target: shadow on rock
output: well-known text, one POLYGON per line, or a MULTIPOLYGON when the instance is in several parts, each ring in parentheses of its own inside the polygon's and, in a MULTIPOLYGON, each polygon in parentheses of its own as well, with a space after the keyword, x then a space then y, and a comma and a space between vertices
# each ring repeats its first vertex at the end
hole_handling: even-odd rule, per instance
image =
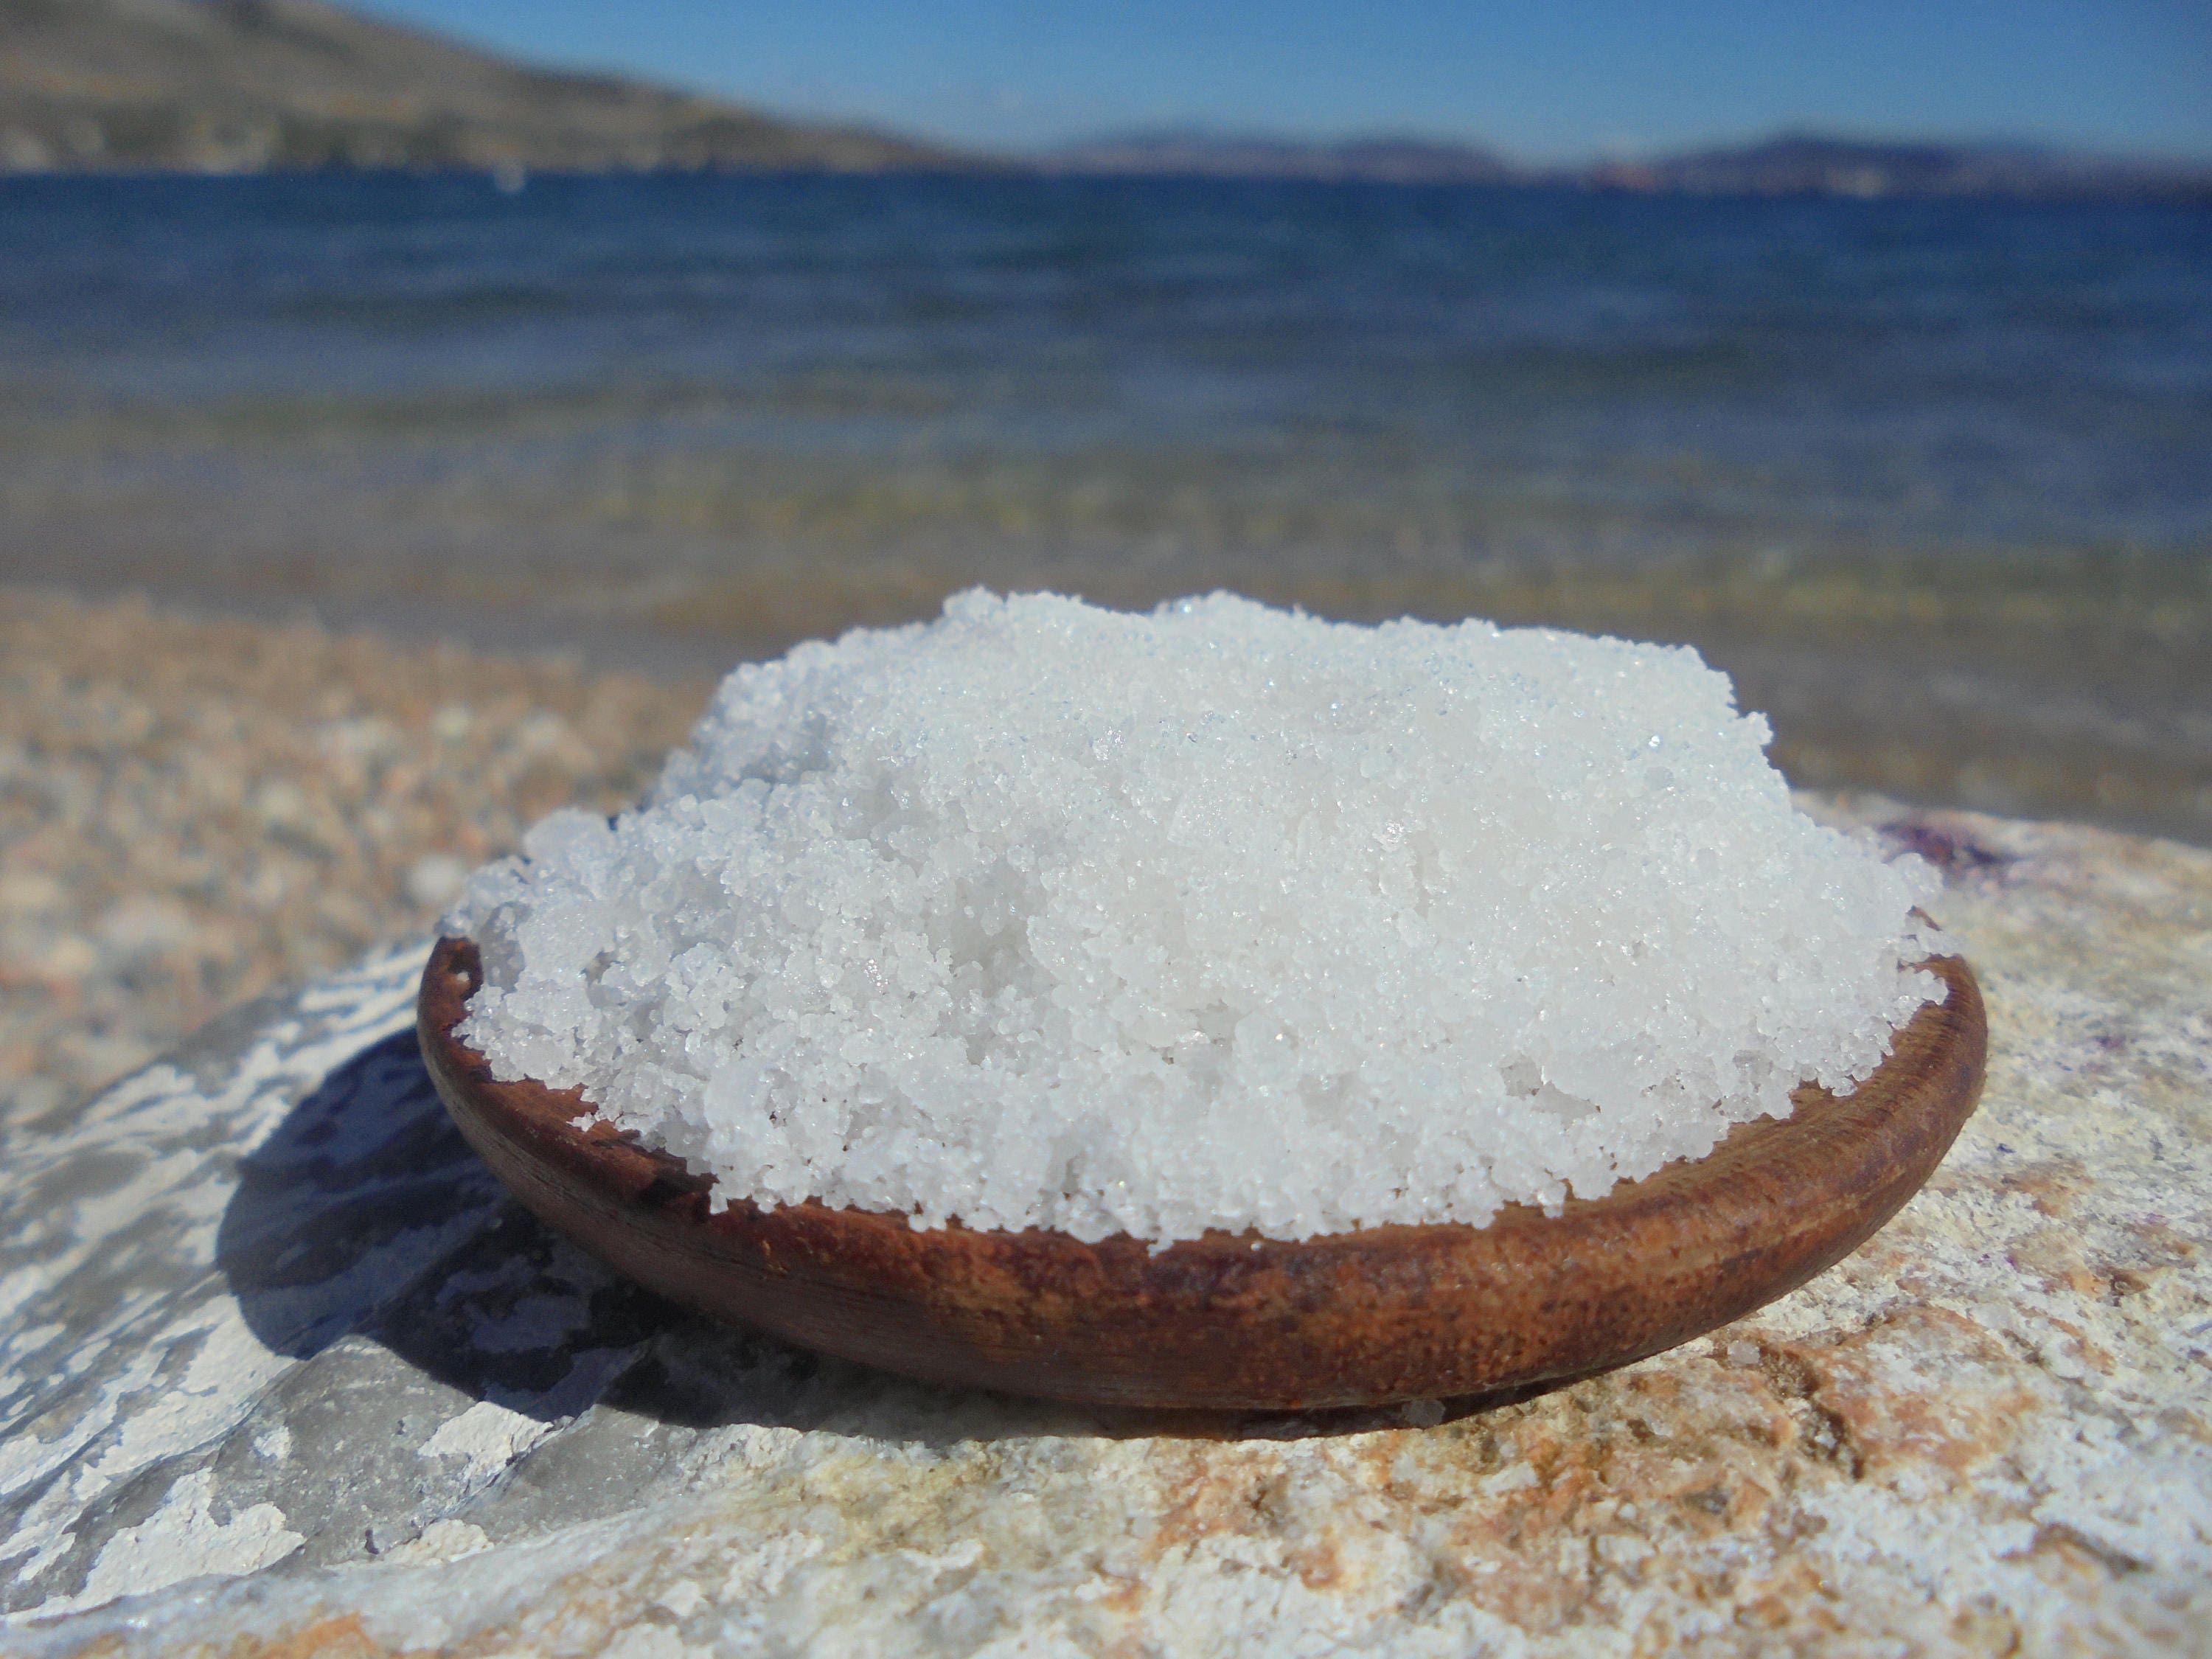
POLYGON ((621 1280, 550 1231, 507 1194, 450 1121, 409 1030, 370 1045, 333 1071, 247 1158, 221 1224, 217 1256, 250 1328, 273 1351, 311 1361, 347 1337, 364 1338, 441 1382, 547 1421, 581 1411, 655 1338, 690 1322, 666 1304, 621 1280))
MULTIPOLYGON (((425 1380, 551 1424, 591 1411, 690 1434, 748 1424, 827 1430, 927 1443, 1073 1432, 1109 1436, 1278 1439, 1358 1432, 1434 1419, 1398 1409, 1236 1413, 1091 1408, 937 1388, 800 1351, 775 1338, 702 1322, 628 1283, 544 1226, 507 1194, 451 1122, 408 1031, 374 1042, 335 1069, 240 1165, 240 1179, 220 1227, 218 1257, 250 1328, 268 1347, 346 1378, 347 1415, 425 1380)), ((1455 1403, 1444 1415, 1510 1402, 1503 1398, 1455 1403)))
POLYGON ((583 1438, 706 1435, 742 1425, 830 1429, 911 1441, 989 1437, 1090 1427, 1091 1419, 1066 1408, 932 1388, 696 1318, 629 1283, 544 1225, 503 1188, 451 1122, 408 1030, 372 1043, 333 1070, 239 1166, 239 1181, 218 1231, 217 1259, 248 1326, 268 1348, 306 1363, 273 1390, 269 1407, 294 1443, 326 1443, 323 1455, 345 1464, 353 1439, 424 1433, 472 1401, 487 1401, 552 1425, 589 1415, 601 1425, 583 1438))

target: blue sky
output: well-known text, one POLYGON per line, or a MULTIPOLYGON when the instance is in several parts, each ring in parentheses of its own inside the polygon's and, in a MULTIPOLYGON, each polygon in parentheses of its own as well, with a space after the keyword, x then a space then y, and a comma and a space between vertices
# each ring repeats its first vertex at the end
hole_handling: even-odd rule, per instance
POLYGON ((1856 134, 2020 137, 2071 146, 2212 159, 2212 3, 2203 0, 1625 0, 1500 5, 1473 0, 1381 0, 1323 5, 1306 0, 1127 0, 1089 7, 962 0, 367 0, 362 8, 541 60, 619 70, 717 92, 788 113, 860 120, 977 146, 1021 147, 1162 125, 1320 137, 1385 132, 1474 140, 1539 161, 1647 152, 1802 126, 1856 134))

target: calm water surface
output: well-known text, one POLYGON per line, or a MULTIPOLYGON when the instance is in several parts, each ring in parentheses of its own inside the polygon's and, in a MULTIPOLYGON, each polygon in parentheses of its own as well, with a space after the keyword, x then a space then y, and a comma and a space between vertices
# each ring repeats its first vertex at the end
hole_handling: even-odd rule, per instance
POLYGON ((511 196, 477 179, 366 177, 0 181, 0 573, 446 630, 675 667, 718 664, 850 623, 923 615, 951 587, 1048 584, 1123 604, 1224 585, 1346 616, 1491 614, 1697 641, 1777 720, 1779 758, 1800 778, 2028 811, 2066 812, 2212 836, 2212 213, 2158 208, 1631 198, 1470 188, 976 179, 536 179, 511 196))

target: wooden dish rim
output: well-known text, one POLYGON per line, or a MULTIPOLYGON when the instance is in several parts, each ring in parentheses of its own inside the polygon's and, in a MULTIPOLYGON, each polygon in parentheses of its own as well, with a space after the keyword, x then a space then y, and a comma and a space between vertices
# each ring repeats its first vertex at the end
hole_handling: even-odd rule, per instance
MULTIPOLYGON (((1928 960, 1948 989, 1898 1032, 1891 1056, 1847 1097, 1803 1085, 1792 1117, 1740 1123, 1704 1158, 1675 1161, 1595 1199, 1569 1198, 1556 1214, 1515 1203, 1480 1229, 1459 1223, 1391 1224, 1287 1241, 1218 1231, 1158 1247, 1123 1234, 1088 1243, 1056 1231, 915 1227, 903 1213, 827 1207, 816 1200, 769 1208, 742 1199, 710 1209, 711 1179, 600 1121, 576 1127, 592 1110, 578 1092, 501 1079, 455 1033, 482 972, 473 941, 443 938, 426 965, 418 1017, 425 1060, 462 1129, 530 1207, 655 1290, 719 1316, 758 1324, 809 1346, 941 1381, 1114 1403, 1246 1407, 1362 1404, 1504 1389, 1615 1364, 1664 1348, 1796 1287, 1869 1237, 1924 1182, 1972 1109, 1981 1085, 1987 1032, 1977 980, 1962 957, 1928 960), (1341 1376, 1304 1386, 1254 1384, 1233 1398, 1212 1398, 1196 1383, 1154 1396, 1112 1376, 1084 1376, 1075 1352, 1115 1319, 1176 1311, 1283 1326, 1287 1352, 1328 1355, 1341 1376), (1494 1359, 1468 1358, 1480 1334, 1458 1337, 1460 1358, 1391 1369, 1372 1339, 1329 1330, 1328 1297, 1379 1299, 1462 1323, 1508 1313, 1518 1302, 1601 1328, 1602 1336, 1494 1359), (882 1339, 772 1303, 792 1274, 834 1304, 878 1303, 891 1328, 882 1339), (626 1230, 698 1255, 689 1277, 671 1277, 627 1240, 626 1230), (904 1318, 908 1303, 959 1328, 949 1358, 904 1318), (743 1297, 696 1281, 719 1264, 756 1284, 743 1297), (1681 1306, 1610 1313, 1601 1304, 1643 1291, 1681 1306), (1023 1298, 1057 1309, 1048 1321, 1023 1298)), ((1401 1318, 1401 1339, 1436 1345, 1401 1318)))

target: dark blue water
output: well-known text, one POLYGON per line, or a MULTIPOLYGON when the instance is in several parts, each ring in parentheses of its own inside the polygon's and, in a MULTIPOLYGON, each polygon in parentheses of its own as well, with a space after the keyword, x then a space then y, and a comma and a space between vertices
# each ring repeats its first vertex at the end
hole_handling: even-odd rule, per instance
POLYGON ((581 453, 730 444, 794 454, 1034 458, 1080 483, 1087 453, 1220 464, 1240 489, 1301 494, 1287 461, 1321 462, 1340 488, 1416 487, 1427 504, 1516 483, 1573 497, 1912 542, 2118 541, 2200 551, 2212 538, 2212 216, 2183 209, 1634 198, 1392 186, 929 179, 542 179, 509 197, 479 179, 381 176, 193 181, 15 180, 0 189, 0 363, 12 411, 139 420, 164 433, 272 416, 366 442, 416 424, 440 440, 501 435, 502 422, 542 416, 581 453))
MULTIPOLYGON (((0 180, 0 572, 314 602, 346 615, 469 617, 477 633, 683 642, 702 659, 860 619, 914 614, 963 582, 1049 583, 1127 603, 1222 584, 1351 614, 1489 612, 1695 639, 1733 665, 1795 732, 1835 727, 1837 755, 1885 741, 1872 662, 1938 662, 1979 755, 2013 768, 2048 752, 2203 754, 2212 574, 2212 212, 2140 206, 1633 198, 1467 187, 963 179, 537 178, 512 195, 480 179, 339 175, 241 179, 0 180), (2002 711, 2022 701, 2064 720, 2024 736, 2002 711)), ((1966 795, 2016 805, 2017 787, 1974 785, 1966 795)))

